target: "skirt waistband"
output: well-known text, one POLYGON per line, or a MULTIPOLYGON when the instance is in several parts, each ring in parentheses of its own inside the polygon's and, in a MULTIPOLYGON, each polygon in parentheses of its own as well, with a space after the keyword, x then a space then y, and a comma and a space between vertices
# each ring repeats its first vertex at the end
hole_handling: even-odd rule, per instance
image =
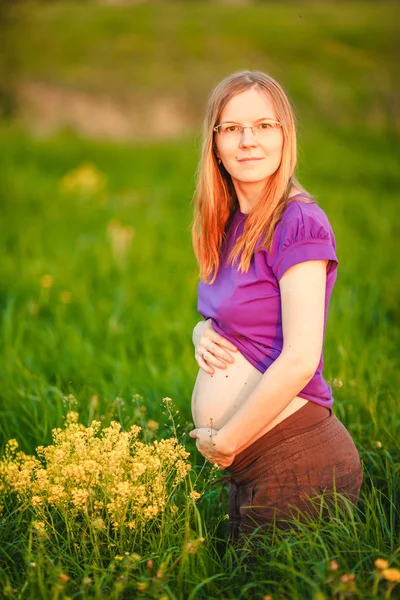
POLYGON ((276 445, 298 437, 316 427, 325 429, 330 423, 334 416, 332 410, 310 401, 307 404, 272 428, 236 456, 232 464, 226 470, 233 474, 241 472, 245 469, 262 454, 264 454, 276 445))

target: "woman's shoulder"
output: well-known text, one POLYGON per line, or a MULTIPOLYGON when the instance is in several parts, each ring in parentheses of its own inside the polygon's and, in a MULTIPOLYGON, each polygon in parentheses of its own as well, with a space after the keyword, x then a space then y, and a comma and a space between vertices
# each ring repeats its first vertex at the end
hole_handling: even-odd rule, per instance
POLYGON ((316 238, 325 239, 334 237, 332 228, 327 214, 315 200, 308 201, 302 200, 297 198, 289 201, 276 228, 275 235, 283 241, 284 238, 290 238, 286 241, 299 241, 305 238, 316 238))
POLYGON ((284 211, 282 217, 275 230, 270 250, 266 253, 266 261, 279 281, 286 270, 298 263, 310 260, 329 260, 329 272, 335 268, 338 263, 335 238, 327 216, 323 209, 314 201, 310 202, 294 199, 289 202, 284 211))
POLYGON ((316 201, 312 198, 307 196, 306 199, 302 199, 294 197, 293 200, 289 200, 281 218, 280 222, 284 222, 292 219, 308 220, 319 220, 325 223, 330 223, 326 213, 316 201))

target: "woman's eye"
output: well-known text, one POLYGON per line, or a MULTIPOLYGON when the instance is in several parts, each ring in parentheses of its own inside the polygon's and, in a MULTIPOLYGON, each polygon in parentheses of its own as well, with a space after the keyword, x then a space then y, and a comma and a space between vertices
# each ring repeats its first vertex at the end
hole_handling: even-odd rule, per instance
POLYGON ((237 130, 237 126, 235 125, 231 125, 226 127, 226 131, 231 132, 235 131, 237 130))
POLYGON ((260 130, 261 129, 267 129, 271 127, 271 124, 268 122, 264 122, 259 125, 260 130))

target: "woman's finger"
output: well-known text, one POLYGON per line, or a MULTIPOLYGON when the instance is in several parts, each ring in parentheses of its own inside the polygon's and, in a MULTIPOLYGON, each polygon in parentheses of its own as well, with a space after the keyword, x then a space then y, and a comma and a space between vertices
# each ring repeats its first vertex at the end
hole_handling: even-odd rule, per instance
POLYGON ((230 351, 235 352, 239 351, 237 350, 239 349, 235 346, 228 340, 227 339, 220 336, 220 338, 219 345, 225 348, 230 351))
POLYGON ((219 345, 209 339, 206 344, 206 351, 210 352, 211 355, 213 355, 219 364, 217 364, 211 360, 209 360, 209 355, 207 354, 205 359, 210 362, 216 366, 223 368, 225 367, 225 363, 233 363, 234 359, 232 355, 219 345))
POLYGON ((226 361, 222 360, 215 356, 212 351, 208 350, 203 350, 200 355, 202 360, 209 366, 224 369, 226 368, 226 361))
POLYGON ((199 367, 203 369, 206 373, 211 374, 211 375, 214 374, 214 369, 210 366, 209 366, 205 360, 202 355, 197 355, 196 357, 199 367))
POLYGON ((204 331, 204 336, 213 342, 233 352, 237 352, 237 347, 228 340, 215 331, 213 328, 209 328, 204 331))

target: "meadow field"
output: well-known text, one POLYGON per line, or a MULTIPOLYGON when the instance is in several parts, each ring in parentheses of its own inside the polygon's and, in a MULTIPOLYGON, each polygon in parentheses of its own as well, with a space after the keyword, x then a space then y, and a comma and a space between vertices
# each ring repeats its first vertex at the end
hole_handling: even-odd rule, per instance
POLYGON ((33 122, 29 107, 15 108, 0 123, 0 439, 0 598, 48 599, 87 598, 335 600, 400 597, 400 488, 399 341, 400 337, 399 196, 399 105, 396 58, 399 10, 394 3, 188 3, 148 2, 126 7, 87 2, 22 3, 10 16, 7 34, 15 61, 3 61, 3 70, 14 64, 9 97, 32 83, 108 97, 123 107, 129 87, 143 111, 158 97, 173 98, 188 108, 177 122, 177 134, 156 135, 150 111, 137 126, 137 136, 89 135, 61 119, 51 132, 33 122), (271 531, 247 550, 254 558, 251 568, 226 542, 227 493, 210 484, 223 474, 202 460, 188 434, 191 428, 190 398, 197 371, 190 334, 199 317, 196 308, 198 270, 191 247, 190 228, 203 105, 211 88, 221 77, 238 68, 264 69, 283 83, 294 102, 299 126, 299 178, 327 213, 335 233, 339 260, 338 277, 331 301, 325 344, 325 376, 334 391, 334 411, 353 436, 363 462, 364 478, 359 505, 353 512, 333 506, 329 522, 297 523, 290 532, 271 531))

